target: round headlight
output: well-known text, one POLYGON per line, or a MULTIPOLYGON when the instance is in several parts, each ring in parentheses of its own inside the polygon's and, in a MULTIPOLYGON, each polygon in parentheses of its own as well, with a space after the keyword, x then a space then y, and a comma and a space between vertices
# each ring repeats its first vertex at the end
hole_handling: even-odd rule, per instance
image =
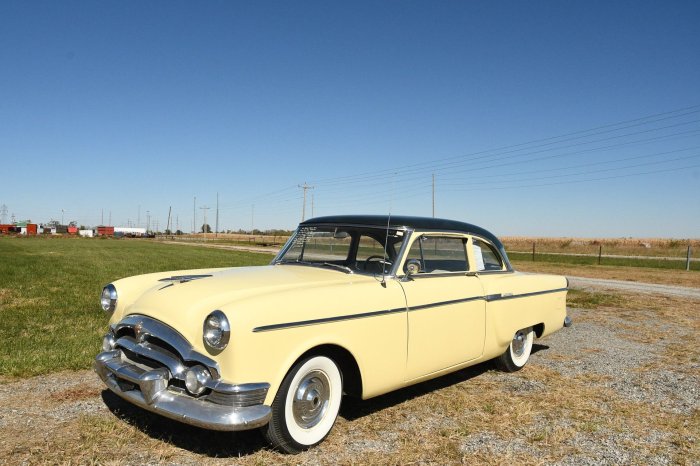
POLYGON ((206 347, 211 351, 216 352, 220 352, 227 346, 230 336, 230 325, 228 320, 222 311, 217 310, 209 314, 205 320, 203 328, 203 340, 206 347))
POLYGON ((109 284, 103 288, 101 296, 101 304, 103 311, 111 313, 116 309, 117 301, 117 291, 115 285, 109 284))
POLYGON ((199 395, 206 389, 206 385, 210 379, 210 373, 202 366, 195 366, 189 369, 188 369, 185 375, 185 383, 187 391, 193 395, 199 395))

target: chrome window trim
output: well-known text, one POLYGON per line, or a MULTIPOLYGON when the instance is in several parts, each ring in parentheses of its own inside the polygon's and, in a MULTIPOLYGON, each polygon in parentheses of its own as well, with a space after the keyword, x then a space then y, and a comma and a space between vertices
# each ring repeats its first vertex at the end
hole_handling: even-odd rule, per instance
MULTIPOLYGON (((413 229, 403 226, 399 227, 389 226, 372 226, 359 224, 345 223, 336 224, 334 223, 323 223, 315 224, 308 225, 302 224, 294 232, 270 263, 270 265, 294 265, 293 262, 277 264, 275 263, 284 256, 291 247, 295 237, 296 237, 300 227, 346 227, 362 229, 387 230, 404 231, 404 236, 401 247, 396 256, 397 259, 387 274, 372 274, 361 271, 353 272, 354 274, 371 277, 381 276, 387 279, 397 277, 397 266, 402 262, 403 256, 406 250, 406 244, 410 239, 413 229)), ((296 265, 314 265, 300 263, 296 265)), ((323 267, 322 264, 318 264, 317 267, 323 267)))
POLYGON ((476 234, 470 234, 471 239, 471 243, 473 246, 473 240, 477 239, 491 246, 496 253, 500 259, 502 263, 502 270, 474 270, 478 273, 492 273, 513 272, 514 270, 510 262, 504 249, 497 247, 494 243, 487 239, 483 237, 476 234))

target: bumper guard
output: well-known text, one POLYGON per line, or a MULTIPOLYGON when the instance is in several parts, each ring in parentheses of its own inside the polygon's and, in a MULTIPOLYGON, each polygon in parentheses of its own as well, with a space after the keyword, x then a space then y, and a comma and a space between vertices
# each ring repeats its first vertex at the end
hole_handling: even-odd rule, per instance
POLYGON ((233 406, 220 404, 201 398, 196 398, 185 393, 168 388, 170 373, 167 368, 145 369, 125 359, 120 349, 105 351, 97 355, 94 366, 96 372, 112 392, 129 402, 144 409, 187 424, 218 431, 235 431, 253 429, 267 424, 271 416, 271 407, 262 404, 270 384, 262 383, 233 385, 225 384, 226 392, 217 391, 213 394, 228 396, 234 400, 233 406), (252 398, 261 399, 260 404, 249 404, 252 398))

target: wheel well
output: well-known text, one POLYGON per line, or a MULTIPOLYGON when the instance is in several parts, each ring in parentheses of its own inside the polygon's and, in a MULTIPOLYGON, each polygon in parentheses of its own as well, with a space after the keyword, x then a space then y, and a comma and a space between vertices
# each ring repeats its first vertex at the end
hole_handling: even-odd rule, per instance
POLYGON ((329 344, 316 347, 309 350, 299 357, 298 361, 307 357, 316 355, 329 357, 338 365, 342 375, 343 381, 343 389, 346 394, 358 398, 362 398, 362 381, 359 367, 354 357, 349 351, 342 347, 329 344))
POLYGON ((540 323, 535 325, 534 324, 533 328, 537 337, 538 338, 539 338, 543 335, 544 331, 544 323, 540 323))

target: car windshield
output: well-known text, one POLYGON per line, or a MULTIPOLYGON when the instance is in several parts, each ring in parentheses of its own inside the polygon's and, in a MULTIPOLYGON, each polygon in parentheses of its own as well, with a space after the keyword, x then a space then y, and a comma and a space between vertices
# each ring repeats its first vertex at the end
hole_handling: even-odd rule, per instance
POLYGON ((273 262, 273 264, 289 264, 325 267, 347 273, 378 274, 386 274, 390 272, 402 245, 405 235, 403 230, 380 228, 333 225, 329 226, 300 226, 273 262))

